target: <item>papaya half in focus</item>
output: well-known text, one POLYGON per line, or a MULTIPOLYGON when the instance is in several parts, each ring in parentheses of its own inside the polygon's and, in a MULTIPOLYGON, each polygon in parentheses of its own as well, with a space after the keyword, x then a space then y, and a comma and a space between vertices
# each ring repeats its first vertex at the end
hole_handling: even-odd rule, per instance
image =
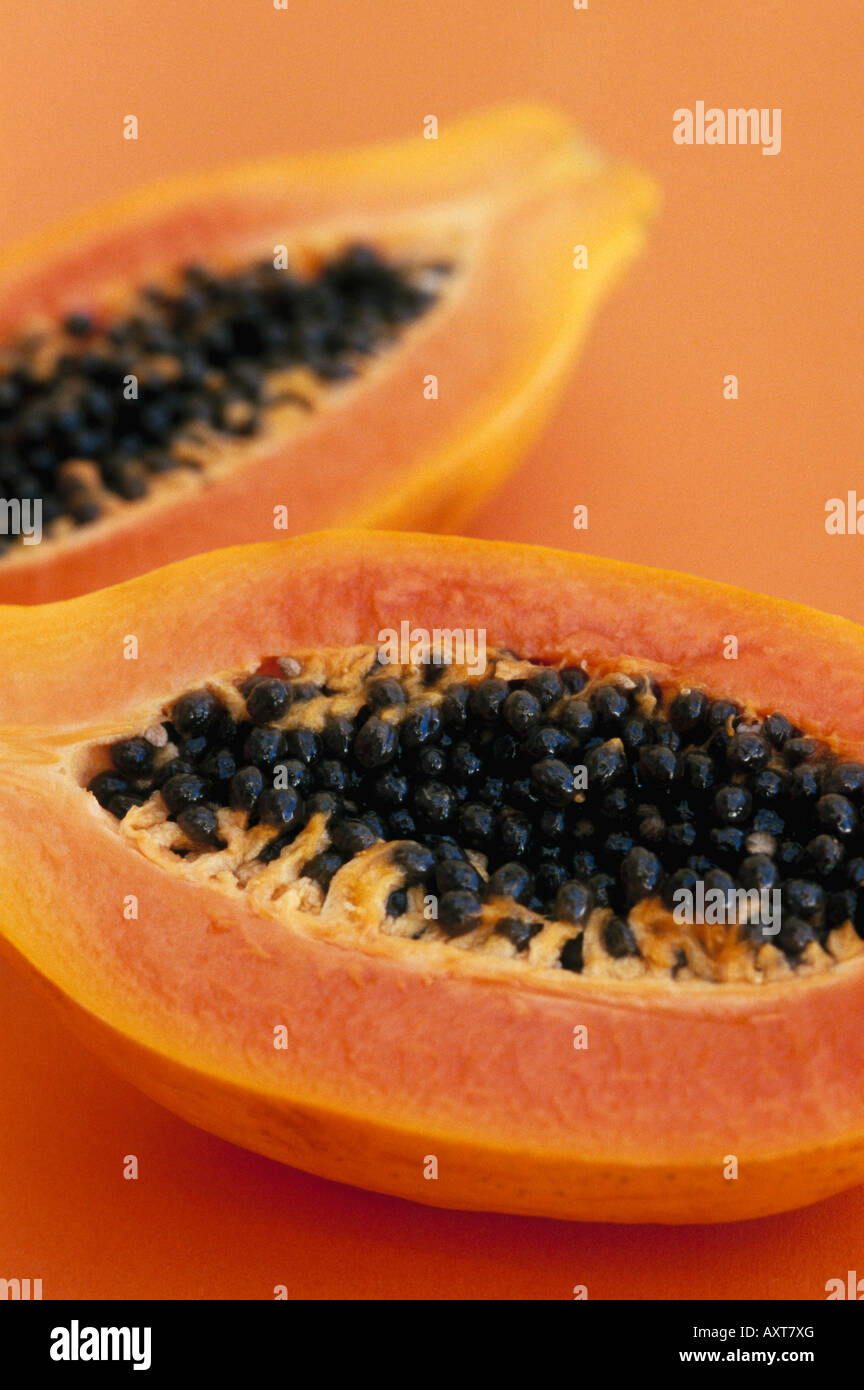
POLYGON ((0 690, 0 874, 3 938, 12 957, 46 987, 84 1038, 144 1091, 194 1123, 251 1149, 332 1179, 439 1205, 591 1220, 693 1222, 760 1216, 816 1201, 864 1178, 864 712, 864 628, 805 608, 686 576, 539 548, 362 530, 330 533, 204 555, 69 603, 0 610, 5 677, 0 690), (727 634, 738 636, 738 661, 723 659, 727 634))
POLYGON ((0 500, 18 510, 0 533, 0 602, 32 603, 70 597, 213 547, 343 524, 454 528, 500 480, 540 427, 601 297, 642 243, 656 191, 643 174, 606 163, 552 112, 517 106, 442 128, 439 136, 349 153, 264 161, 230 172, 176 180, 86 213, 0 257, 0 500))

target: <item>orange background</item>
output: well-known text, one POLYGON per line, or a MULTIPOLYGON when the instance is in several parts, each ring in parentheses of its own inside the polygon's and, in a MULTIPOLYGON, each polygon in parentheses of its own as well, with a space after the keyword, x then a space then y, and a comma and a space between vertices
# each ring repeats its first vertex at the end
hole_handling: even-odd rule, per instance
MULTIPOLYGON (((664 188, 665 204, 646 253, 602 314, 561 409, 523 469, 474 522, 475 534, 544 542, 691 571, 804 601, 864 621, 863 538, 826 536, 824 502, 863 485, 860 391, 864 353, 860 228, 864 174, 860 89, 864 20, 860 0, 728 0, 719 6, 674 0, 591 0, 585 12, 562 0, 294 0, 281 12, 268 0, 82 0, 2 1, 0 243, 36 229, 72 208, 159 176, 263 153, 359 143, 420 130, 424 114, 448 118, 511 98, 544 99, 568 110, 607 151, 645 166, 664 188), (782 152, 771 159, 752 147, 677 147, 672 140, 672 111, 702 99, 707 105, 783 108, 782 152), (589 531, 572 531, 573 504, 589 506, 589 531), (125 114, 139 117, 139 142, 120 138, 125 114), (740 400, 722 399, 726 373, 739 375, 740 400)), ((4 1041, 0 1061, 0 1277, 42 1277, 45 1297, 271 1297, 274 1284, 287 1284, 290 1297, 562 1297, 586 1283, 591 1298, 824 1297, 824 1281, 864 1267, 864 1188, 801 1212, 727 1228, 600 1227, 437 1211, 319 1181, 250 1155, 184 1125, 105 1072, 4 966, 0 978, 4 1041), (139 1155, 140 1181, 122 1181, 122 1157, 139 1155)))

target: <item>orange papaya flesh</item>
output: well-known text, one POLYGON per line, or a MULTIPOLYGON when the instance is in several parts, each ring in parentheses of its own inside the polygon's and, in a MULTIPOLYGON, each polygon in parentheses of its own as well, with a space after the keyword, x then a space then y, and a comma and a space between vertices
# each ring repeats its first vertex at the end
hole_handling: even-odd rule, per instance
MULTIPOLYGON (((271 863, 242 874, 244 844, 274 836, 214 800, 226 850, 195 848, 178 832, 178 814, 149 817, 162 791, 118 819, 84 789, 118 745, 135 736, 181 735, 177 699, 202 688, 281 729, 314 731, 319 716, 376 704, 375 684, 392 674, 365 664, 388 629, 483 631, 509 693, 529 693, 553 671, 585 667, 585 686, 546 706, 545 726, 566 726, 562 708, 583 693, 600 721, 615 716, 604 687, 639 702, 648 725, 674 727, 693 692, 735 703, 721 728, 691 730, 675 753, 706 751, 725 785, 747 789, 757 773, 779 769, 787 784, 779 805, 785 825, 760 852, 781 867, 781 881, 819 883, 815 850, 788 874, 779 842, 825 826, 816 807, 789 807, 789 781, 802 767, 815 776, 821 796, 844 799, 858 818, 864 726, 853 692, 864 669, 864 632, 852 623, 704 580, 532 547, 363 532, 327 534, 212 554, 73 602, 0 614, 10 677, 0 695, 3 934, 12 955, 46 986, 84 1037, 149 1094, 210 1131, 328 1177, 441 1205, 586 1219, 696 1221, 751 1217, 815 1201, 864 1176, 864 1049, 857 1024, 864 979, 853 895, 850 920, 828 920, 792 890, 791 906, 815 930, 799 954, 763 943, 760 969, 745 978, 733 968, 698 974, 699 927, 682 932, 687 966, 650 959, 663 902, 657 893, 613 909, 634 934, 638 955, 600 949, 611 913, 595 902, 587 920, 567 921, 552 907, 480 890, 482 924, 434 920, 417 936, 399 934, 400 917, 421 924, 417 887, 438 889, 436 879, 406 886, 407 909, 386 914, 406 850, 383 837, 344 857, 327 888, 298 871, 328 843, 327 816, 311 817, 271 863), (722 738, 771 744, 759 767, 745 768, 722 738), (543 924, 522 950, 501 926, 512 918, 543 924), (279 714, 271 680, 311 686, 279 714), (587 946, 581 970, 559 953, 581 934, 587 946), (723 661, 723 637, 737 633, 739 661, 723 661), (138 640, 138 660, 122 660, 130 634, 138 640), (298 872, 277 876, 293 853, 298 872), (423 1176, 435 1156, 438 1180, 423 1176)), ((479 672, 417 670, 397 667, 406 709, 381 704, 376 718, 401 721, 465 675, 476 704, 479 672)), ((824 885, 835 911, 861 836, 857 820, 850 831, 832 825, 843 851, 842 872, 824 885)), ((566 816, 607 815, 589 781, 585 802, 567 802, 566 816)), ((496 870, 492 855, 468 845, 467 861, 482 878, 496 870)), ((512 733, 513 708, 488 726, 498 739, 512 733)), ((409 778, 418 777, 418 750, 401 753, 409 778)), ((716 804, 692 802, 698 827, 716 804)), ((743 944, 742 922, 731 923, 726 938, 743 944)), ((472 737, 489 751, 480 714, 472 737)))
POLYGON ((504 475, 541 425, 603 294, 641 245, 657 196, 648 178, 605 162, 552 113, 520 107, 487 113, 442 131, 440 141, 413 141, 341 155, 260 162, 232 172, 178 180, 72 219, 0 259, 0 387, 21 372, 31 384, 0 421, 6 491, 24 501, 62 476, 60 517, 47 521, 41 544, 9 544, 0 558, 0 602, 34 603, 71 596, 217 545, 275 537, 325 524, 456 526, 504 475), (344 256, 359 242, 419 294, 422 268, 448 268, 421 291, 429 296, 410 321, 398 321, 357 348, 356 323, 324 376, 301 355, 279 365, 242 345, 243 323, 225 345, 206 302, 199 336, 190 342, 187 318, 165 338, 163 307, 142 308, 142 289, 185 296, 180 271, 193 263, 220 283, 257 267, 274 290, 284 262, 304 279, 320 280, 325 263, 344 256), (105 333, 121 337, 107 353, 123 371, 97 383, 97 419, 88 416, 91 383, 79 358, 106 355, 105 333), (231 373, 251 366, 260 370, 264 401, 251 413, 231 373), (178 356, 191 349, 205 356, 208 376, 200 390, 176 373, 178 356), (56 428, 71 399, 85 418, 78 432, 56 428), (74 330, 91 319, 95 336, 71 337, 63 328, 71 314, 74 330), (574 268, 574 245, 587 247, 588 267, 574 268), (190 421, 177 406, 180 388, 194 411, 190 421), (141 377, 140 393, 129 397, 129 373, 141 377), (158 331, 140 335, 149 311, 158 331), (42 438, 39 411, 54 431, 42 438))

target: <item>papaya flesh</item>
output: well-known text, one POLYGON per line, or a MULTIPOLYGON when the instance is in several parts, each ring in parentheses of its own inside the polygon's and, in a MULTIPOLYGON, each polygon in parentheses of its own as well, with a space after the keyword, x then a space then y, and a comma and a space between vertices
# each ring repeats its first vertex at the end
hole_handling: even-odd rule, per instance
POLYGON ((336 1180, 443 1206, 594 1220, 688 1222, 749 1218, 813 1202, 864 1178, 864 956, 860 906, 864 722, 856 692, 864 671, 864 630, 840 618, 691 577, 538 548, 407 534, 337 532, 214 553, 64 604, 0 611, 6 678, 0 691, 2 935, 11 956, 48 990, 80 1034, 143 1090, 192 1122, 254 1150, 336 1180), (782 930, 763 936, 745 911, 720 926, 675 922, 664 894, 675 876, 780 886, 782 930), (265 774, 252 815, 230 789, 242 768, 216 765, 230 753, 265 774), (421 634, 485 634, 485 652, 467 646, 437 664, 421 634), (723 658, 728 633, 738 635, 738 661, 723 658), (280 794, 272 766, 294 767, 280 794), (590 770, 584 788, 567 781, 581 764, 590 770), (400 776, 408 799, 387 800, 400 776), (442 784, 454 801, 442 823, 442 784), (206 794, 185 796, 196 777, 206 794))
POLYGON ((0 257, 0 544, 0 602, 35 603, 72 596, 219 545, 267 539, 330 524, 455 527, 502 478, 540 427, 602 296, 640 246, 657 197, 650 179, 601 159, 554 112, 517 107, 493 111, 442 130, 438 141, 420 139, 342 154, 271 160, 145 190, 78 216, 0 257), (42 506, 41 541, 33 507, 42 506))

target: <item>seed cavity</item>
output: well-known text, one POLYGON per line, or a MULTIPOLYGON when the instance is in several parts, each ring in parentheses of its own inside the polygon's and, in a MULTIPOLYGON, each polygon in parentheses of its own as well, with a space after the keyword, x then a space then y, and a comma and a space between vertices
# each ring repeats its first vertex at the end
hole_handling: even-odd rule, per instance
POLYGON ((343 932, 347 925, 513 961, 523 968, 629 980, 648 976, 688 983, 749 983, 798 978, 835 966, 864 952, 864 767, 776 711, 761 711, 676 683, 629 659, 591 671, 574 661, 554 667, 491 648, 485 672, 472 676, 465 667, 380 666, 375 647, 361 646, 291 653, 181 695, 144 729, 101 749, 86 786, 137 849, 174 870, 248 897, 265 913, 300 912, 343 932), (682 890, 697 903, 713 895, 736 905, 726 918, 675 915, 682 890), (760 894, 775 894, 783 908, 771 932, 752 906, 760 894))
MULTIPOLYGON (((313 410, 334 386, 363 372, 365 362, 384 352, 439 299, 449 265, 424 266, 393 261, 373 246, 349 245, 303 272, 276 268, 271 260, 226 270, 188 264, 159 284, 143 288, 120 317, 101 312, 69 314, 61 323, 24 332, 0 350, 0 495, 22 501, 40 499, 45 536, 59 536, 143 498, 171 477, 203 475, 222 465, 226 445, 266 433, 277 409, 313 410)), ((0 537, 0 557, 11 552, 18 537, 0 537)))

